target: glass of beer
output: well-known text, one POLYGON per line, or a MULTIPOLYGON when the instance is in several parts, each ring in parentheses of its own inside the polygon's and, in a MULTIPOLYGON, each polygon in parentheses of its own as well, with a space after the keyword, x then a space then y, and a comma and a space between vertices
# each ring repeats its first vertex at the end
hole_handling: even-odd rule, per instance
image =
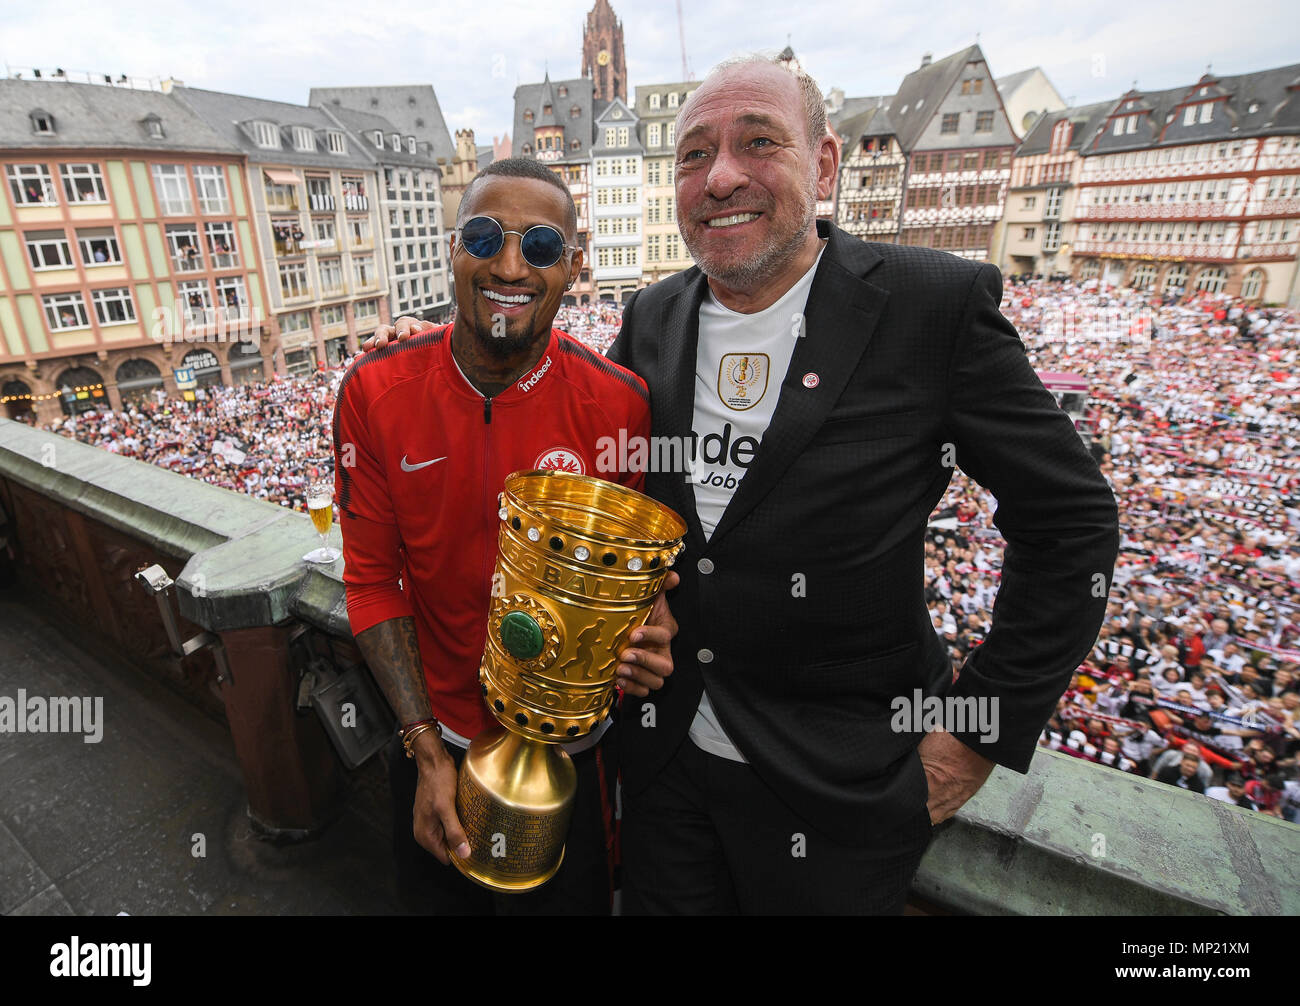
POLYGON ((327 546, 327 536, 333 521, 333 500, 334 488, 331 476, 320 476, 308 482, 306 493, 306 500, 309 514, 321 541, 321 546, 302 556, 304 560, 312 563, 329 564, 340 558, 341 553, 338 549, 327 546))

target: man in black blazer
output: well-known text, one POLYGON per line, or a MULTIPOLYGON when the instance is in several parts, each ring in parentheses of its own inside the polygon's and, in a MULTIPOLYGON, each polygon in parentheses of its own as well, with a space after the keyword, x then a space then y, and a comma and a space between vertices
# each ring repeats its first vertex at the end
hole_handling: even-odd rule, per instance
MULTIPOLYGON (((900 912, 933 824, 952 816, 998 764, 1025 773, 1044 725, 1101 623, 1118 544, 1116 501, 1070 422, 1035 376, 1014 328, 999 313, 1001 282, 997 269, 927 249, 864 243, 815 218, 816 200, 828 198, 840 161, 815 81, 755 57, 714 70, 678 113, 676 183, 679 226, 698 266, 637 293, 626 305, 622 331, 608 357, 645 378, 652 396, 652 447, 699 438, 692 465, 652 465, 645 489, 685 517, 690 531, 670 604, 679 624, 671 675, 650 695, 622 702, 624 910, 630 913, 900 912), (992 628, 953 682, 949 659, 935 634, 923 595, 923 548, 928 518, 957 465, 997 496, 996 524, 1008 542, 992 628), (718 341, 791 302, 788 361, 718 341), (919 707, 938 697, 991 718, 921 717, 919 707), (758 398, 772 414, 757 436, 739 435, 758 398)), ((395 327, 400 339, 419 324, 405 317, 395 327)))
POLYGON ((688 438, 712 390, 741 408, 751 358, 704 364, 700 320, 710 310, 715 330, 769 308, 811 273, 805 307, 792 315, 793 357, 765 391, 779 398, 756 450, 730 455, 716 434, 691 471, 651 471, 646 492, 682 513, 690 527, 679 587, 669 598, 680 629, 673 645, 674 672, 659 692, 622 703, 625 905, 632 912, 899 911, 933 823, 952 815, 998 763, 1025 773, 1041 730, 1102 620, 1117 547, 1116 501, 1071 423, 1036 377, 1014 328, 1001 315, 998 270, 928 249, 865 243, 814 217, 815 198, 828 198, 839 151, 815 116, 816 85, 769 63, 748 59, 711 73, 678 115, 678 221, 698 266, 640 291, 629 301, 611 359, 641 375, 650 387, 654 438, 688 438), (991 632, 965 663, 956 682, 923 600, 923 548, 928 518, 956 464, 997 497, 996 523, 1008 543, 991 632), (897 717, 897 700, 944 695, 978 700, 996 718, 994 730, 942 719, 944 730, 916 731, 920 716, 897 717), (714 504, 711 536, 702 527, 696 496, 718 456, 741 475, 729 501, 714 504), (719 758, 694 741, 704 712, 729 753, 719 758))

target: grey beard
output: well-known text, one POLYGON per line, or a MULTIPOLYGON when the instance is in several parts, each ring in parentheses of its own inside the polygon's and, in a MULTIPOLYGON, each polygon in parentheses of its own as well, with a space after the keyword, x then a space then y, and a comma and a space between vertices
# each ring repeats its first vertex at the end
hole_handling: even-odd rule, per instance
POLYGON ((785 244, 765 250, 756 260, 736 265, 726 270, 719 268, 706 257, 700 256, 682 231, 683 240, 699 268, 709 277, 737 290, 753 290, 779 273, 806 240, 809 229, 815 226, 816 216, 816 197, 814 188, 805 204, 805 215, 800 228, 785 244))

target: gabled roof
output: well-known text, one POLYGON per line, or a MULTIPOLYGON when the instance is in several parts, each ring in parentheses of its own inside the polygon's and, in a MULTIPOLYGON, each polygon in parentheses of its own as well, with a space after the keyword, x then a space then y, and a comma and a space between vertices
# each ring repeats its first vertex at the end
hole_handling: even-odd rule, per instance
POLYGON ((336 98, 339 106, 382 116, 404 135, 415 135, 418 141, 430 142, 434 158, 443 158, 449 163, 455 158, 456 150, 433 88, 430 84, 411 85, 311 88, 308 102, 313 105, 329 104, 333 107, 336 98))
POLYGON ((1263 135, 1300 133, 1300 87, 1294 86, 1300 78, 1300 63, 1234 76, 1203 76, 1196 84, 1152 92, 1130 91, 1109 106, 1108 114, 1124 114, 1128 100, 1137 101, 1136 109, 1144 110, 1138 131, 1115 136, 1110 128, 1103 128, 1083 150, 1084 155, 1135 150, 1154 146, 1163 147, 1218 140, 1230 140, 1263 135), (1201 105, 1208 99, 1216 99, 1211 122, 1201 122, 1199 110, 1193 123, 1185 125, 1183 110, 1190 105, 1201 105), (1202 87, 1207 89, 1206 95, 1199 94, 1202 87))
POLYGON ((849 120, 859 117, 865 112, 876 107, 891 104, 893 96, 874 96, 852 97, 845 98, 840 108, 834 113, 828 113, 828 120, 838 133, 847 138, 846 127, 849 120))
POLYGON ((638 136, 636 116, 621 99, 615 98, 607 104, 597 115, 595 120, 596 126, 591 150, 593 154, 611 153, 643 153, 645 149, 638 136), (629 128, 629 143, 625 146, 609 147, 605 142, 605 128, 629 128))
POLYGON ((320 109, 264 99, 180 86, 175 86, 171 93, 221 137, 240 148, 252 163, 281 163, 324 168, 372 168, 374 163, 354 142, 347 144, 346 154, 331 154, 320 138, 326 130, 338 130, 340 126, 320 109), (282 145, 278 148, 263 148, 256 143, 249 132, 249 124, 256 121, 268 122, 281 129, 282 145), (284 127, 303 126, 318 132, 316 151, 298 151, 284 136, 284 127))
POLYGON ((899 143, 905 151, 911 151, 940 107, 943 100, 958 80, 966 65, 973 61, 984 61, 979 45, 974 45, 914 70, 905 77, 897 93, 888 104, 887 109, 895 126, 899 143))
POLYGON ((1091 140, 1104 123, 1109 112, 1114 106, 1114 102, 1108 101, 1051 112, 1047 112, 1037 120, 1016 152, 1016 156, 1048 153, 1056 124, 1067 119, 1074 125, 1068 148, 1077 152, 1091 140))
POLYGON ((156 91, 62 81, 0 79, 0 146, 10 149, 108 148, 208 152, 238 154, 241 148, 221 135, 171 95, 156 91), (47 136, 34 133, 29 114, 39 109, 54 118, 55 134, 47 136), (150 116, 158 117, 165 133, 161 139, 152 138, 142 124, 150 116))
POLYGON ((552 81, 547 78, 544 82, 519 85, 514 92, 513 151, 516 156, 533 156, 536 147, 534 133, 543 109, 542 94, 547 85, 551 88, 556 125, 562 127, 564 136, 561 161, 587 161, 594 137, 593 126, 594 117, 607 107, 607 102, 593 102, 594 83, 589 77, 552 81), (534 114, 531 121, 525 119, 525 112, 530 110, 534 114), (525 155, 522 150, 525 144, 529 145, 530 153, 525 155), (575 118, 570 112, 575 105, 579 110, 575 118), (561 88, 568 92, 564 97, 560 95, 561 88), (578 148, 573 147, 573 140, 578 140, 578 148))
POLYGON ((1012 94, 1032 76, 1038 67, 1031 68, 1010 74, 1000 78, 996 78, 995 82, 998 89, 1005 97, 1012 94))
POLYGON ((407 137, 413 134, 404 134, 385 118, 374 114, 327 104, 318 106, 330 117, 337 120, 347 131, 350 143, 359 145, 361 150, 371 159, 380 164, 406 166, 437 170, 437 166, 427 140, 422 140, 417 136, 417 152, 414 156, 408 152, 407 137), (401 135, 401 151, 394 152, 390 143, 393 132, 401 135), (374 146, 373 137, 376 130, 382 132, 385 142, 382 150, 374 146))

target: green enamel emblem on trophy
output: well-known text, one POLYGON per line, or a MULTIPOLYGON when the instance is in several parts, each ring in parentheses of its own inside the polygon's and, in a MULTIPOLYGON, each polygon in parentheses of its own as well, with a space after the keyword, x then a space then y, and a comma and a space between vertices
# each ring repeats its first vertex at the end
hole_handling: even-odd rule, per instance
POLYGON ((535 619, 520 610, 509 613, 502 619, 499 632, 502 645, 511 656, 522 661, 534 659, 542 652, 544 643, 542 631, 535 619))

